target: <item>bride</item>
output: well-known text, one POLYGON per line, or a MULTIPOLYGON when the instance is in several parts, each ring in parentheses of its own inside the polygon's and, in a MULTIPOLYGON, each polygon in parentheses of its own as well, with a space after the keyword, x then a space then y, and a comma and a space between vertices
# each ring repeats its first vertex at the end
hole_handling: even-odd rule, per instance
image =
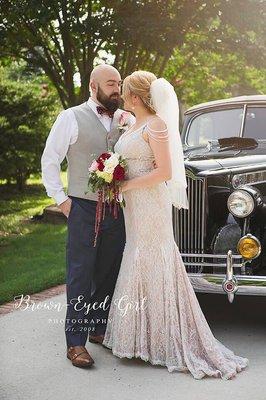
POLYGON ((136 117, 135 125, 122 134, 115 146, 114 150, 126 159, 128 166, 127 180, 123 183, 121 191, 126 203, 124 210, 126 233, 126 242, 119 274, 112 300, 103 345, 111 349, 117 357, 140 358, 153 364, 165 366, 169 372, 176 371, 189 372, 198 380, 206 375, 224 379, 230 379, 247 366, 250 360, 236 355, 214 337, 201 309, 182 260, 178 247, 175 242, 172 224, 172 205, 179 208, 189 208, 186 190, 186 181, 182 147, 178 127, 178 102, 172 85, 163 78, 157 79, 154 74, 144 71, 136 71, 124 79, 122 97, 125 103, 125 109, 133 111, 136 117), (155 169, 153 161, 157 164, 155 169))

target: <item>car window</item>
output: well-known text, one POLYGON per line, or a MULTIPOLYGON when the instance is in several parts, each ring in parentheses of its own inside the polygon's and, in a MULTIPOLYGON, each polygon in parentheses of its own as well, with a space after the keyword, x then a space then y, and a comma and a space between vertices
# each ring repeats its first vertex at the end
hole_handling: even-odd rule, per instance
POLYGON ((249 138, 266 139, 266 107, 248 107, 247 110, 244 128, 243 136, 249 138))
POLYGON ((213 140, 221 138, 225 138, 235 136, 239 136, 240 134, 243 115, 243 108, 233 108, 235 109, 230 109, 208 112, 203 113, 195 117, 192 121, 188 131, 187 140, 187 144, 190 146, 197 146, 206 145, 208 142, 208 140, 213 140))

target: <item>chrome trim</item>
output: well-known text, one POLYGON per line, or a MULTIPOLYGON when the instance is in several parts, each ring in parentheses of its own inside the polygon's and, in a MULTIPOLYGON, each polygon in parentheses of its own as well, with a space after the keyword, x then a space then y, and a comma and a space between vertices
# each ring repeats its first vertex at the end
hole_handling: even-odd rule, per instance
POLYGON ((244 104, 243 115, 241 123, 240 133, 239 137, 243 137, 244 128, 245 124, 247 109, 247 104, 244 104))
MULTIPOLYGON (((211 255, 213 254, 203 254, 201 255, 207 258, 226 258, 226 274, 187 273, 193 287, 196 292, 209 293, 227 294, 229 302, 232 303, 236 292, 242 295, 247 295, 266 296, 266 276, 239 275, 239 274, 234 275, 234 267, 236 266, 233 262, 234 259, 242 259, 242 255, 234 255, 230 249, 227 254, 211 255)), ((190 257, 195 257, 198 255, 190 255, 190 257)), ((181 256, 186 256, 186 254, 181 254, 181 256)), ((241 267, 243 264, 237 266, 241 267)))
MULTIPOLYGON (((218 254, 202 253, 201 255, 201 259, 202 257, 207 258, 227 258, 227 254, 218 254)), ((197 257, 198 255, 199 254, 182 253, 180 254, 183 256, 197 257)), ((237 254, 232 254, 232 257, 236 259, 241 259, 242 257, 241 255, 237 254)))
POLYGON ((239 171, 255 171, 256 173, 256 170, 266 168, 266 163, 262 163, 262 164, 253 165, 249 166, 242 166, 238 167, 224 168, 221 166, 221 169, 217 170, 205 170, 198 173, 198 176, 202 178, 209 176, 221 175, 233 173, 233 174, 239 171))
POLYGON ((266 170, 263 170, 262 168, 262 170, 249 173, 246 173, 234 174, 232 178, 232 185, 235 190, 244 185, 251 186, 255 184, 261 184, 265 183, 266 179, 266 170), (243 175, 248 178, 248 176, 251 176, 255 179, 249 182, 240 183, 238 186, 234 183, 234 178, 239 176, 239 177, 243 176, 243 175), (263 180, 255 180, 256 176, 258 176, 260 175, 263 180))
POLYGON ((191 171, 187 170, 186 173, 187 174, 188 194, 189 204, 194 205, 188 209, 178 209, 173 207, 173 224, 175 240, 181 252, 183 252, 185 259, 184 261, 191 264, 193 272, 198 272, 202 270, 200 264, 204 261, 201 256, 204 251, 204 241, 206 226, 205 203, 206 190, 207 184, 206 180, 196 178, 191 171), (191 254, 194 254, 196 258, 196 264, 192 265, 192 261, 191 254))
POLYGON ((229 302, 232 303, 234 299, 234 296, 238 289, 237 282, 233 274, 233 272, 232 251, 230 249, 227 254, 227 261, 226 278, 223 280, 222 285, 223 289, 227 294, 229 302))
MULTIPOLYGON (((204 253, 200 254, 200 256, 201 260, 199 261, 195 260, 195 262, 188 261, 183 259, 184 265, 188 267, 191 266, 205 266, 222 267, 226 268, 227 264, 226 262, 227 256, 227 254, 211 254, 204 253), (207 262, 209 258, 214 259, 225 259, 225 263, 221 263, 207 262)), ((235 268, 242 268, 245 263, 245 262, 242 256, 238 254, 232 254, 233 266, 235 268)), ((199 258, 198 254, 184 253, 180 253, 182 257, 183 258, 185 257, 190 258, 199 258)))
MULTIPOLYGON (((224 294, 222 283, 226 275, 224 274, 214 274, 188 273, 188 275, 195 291, 205 293, 211 293, 224 294)), ((245 295, 266 296, 266 276, 258 276, 240 275, 236 274, 234 276, 238 284, 237 295, 245 295)))

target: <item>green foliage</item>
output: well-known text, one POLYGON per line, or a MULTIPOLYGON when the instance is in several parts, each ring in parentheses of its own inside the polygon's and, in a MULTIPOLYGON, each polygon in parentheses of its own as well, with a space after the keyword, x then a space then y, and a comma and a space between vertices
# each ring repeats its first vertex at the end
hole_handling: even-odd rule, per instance
POLYGON ((29 235, 25 235, 17 237, 10 237, 4 241, 5 243, 0 250, 1 255, 0 260, 0 304, 11 301, 18 295, 23 294, 30 294, 38 292, 47 288, 52 287, 65 282, 65 255, 66 225, 39 224, 32 224, 29 235))
POLYGON ((188 35, 204 34, 204 43, 198 43, 208 51, 214 51, 218 43, 223 53, 237 53, 242 57, 246 55, 249 65, 260 66, 265 60, 265 2, 258 0, 173 0, 169 1, 155 0, 146 1, 120 0, 107 1, 103 0, 72 0, 59 2, 46 0, 1 0, 0 5, 2 20, 0 27, 0 51, 3 57, 12 57, 25 60, 32 68, 44 71, 56 89, 64 108, 83 102, 87 99, 90 72, 95 64, 101 60, 113 63, 120 71, 123 77, 137 69, 150 70, 160 76, 164 74, 168 62, 175 50, 187 46, 188 35), (80 74, 81 88, 75 87, 74 74, 80 74))
MULTIPOLYGON (((23 293, 28 294, 35 293, 58 284, 64 283, 65 279, 65 254, 66 224, 55 225, 31 221, 30 217, 37 214, 42 214, 43 208, 53 203, 53 200, 47 197, 45 190, 41 182, 40 176, 31 176, 26 187, 24 192, 20 193, 14 185, 6 186, 0 184, 0 304, 5 302, 12 301, 15 296, 23 293)), ((64 172, 62 178, 66 184, 66 177, 64 172)))
POLYGON ((226 52, 222 46, 217 45, 214 49, 207 48, 207 37, 203 34, 197 34, 189 35, 184 46, 175 50, 167 65, 165 73, 166 78, 170 80, 175 87, 179 98, 188 106, 207 101, 241 95, 256 94, 262 94, 266 93, 266 68, 257 68, 247 64, 246 58, 239 53, 226 52))
POLYGON ((1 76, 0 83, 0 179, 5 179, 9 182, 15 180, 19 188, 23 189, 24 183, 31 173, 35 173, 40 171, 40 159, 47 134, 58 109, 58 103, 53 92, 49 93, 43 90, 43 86, 38 82, 38 78, 33 82, 29 80, 27 76, 23 75, 21 69, 16 70, 0 67, 1 76), (22 73, 23 79, 19 78, 22 73))

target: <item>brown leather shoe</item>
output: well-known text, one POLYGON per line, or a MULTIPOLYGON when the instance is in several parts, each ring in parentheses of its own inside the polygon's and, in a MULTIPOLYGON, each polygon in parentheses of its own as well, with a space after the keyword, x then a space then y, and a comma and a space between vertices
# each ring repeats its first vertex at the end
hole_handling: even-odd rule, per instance
POLYGON ((96 336, 90 335, 89 338, 89 342, 98 344, 102 344, 104 337, 104 335, 94 335, 96 336))
POLYGON ((94 360, 93 359, 90 355, 87 350, 84 346, 72 346, 67 349, 67 358, 71 360, 73 366, 84 368, 89 367, 90 367, 94 364, 94 360))

